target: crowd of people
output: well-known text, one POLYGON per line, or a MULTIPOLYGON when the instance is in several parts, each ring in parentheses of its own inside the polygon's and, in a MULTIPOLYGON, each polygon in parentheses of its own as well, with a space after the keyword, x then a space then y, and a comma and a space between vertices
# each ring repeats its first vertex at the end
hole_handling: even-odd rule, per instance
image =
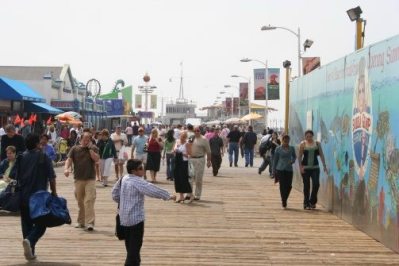
POLYGON ((106 129, 99 131, 87 128, 62 126, 58 131, 51 125, 39 136, 22 128, 17 135, 14 125, 4 126, 4 133, 1 138, 0 191, 17 175, 31 185, 25 188, 25 196, 21 209, 21 221, 24 239, 23 244, 25 257, 30 260, 35 258, 35 245, 46 229, 35 225, 30 219, 28 202, 29 196, 41 189, 47 190, 48 183, 54 196, 56 193, 56 183, 53 163, 58 159, 61 139, 66 141, 61 160, 65 158, 64 175, 68 178, 73 171, 75 197, 78 205, 78 214, 76 228, 82 228, 89 232, 94 230, 95 218, 96 182, 101 182, 102 186, 108 187, 109 178, 113 176, 112 164, 114 164, 114 175, 116 182, 112 190, 112 198, 119 203, 119 210, 121 225, 127 228, 125 243, 127 252, 126 265, 139 265, 144 226, 144 195, 182 203, 190 203, 201 200, 204 171, 206 167, 212 167, 212 176, 218 176, 224 154, 228 153, 229 167, 237 167, 241 156, 244 167, 254 167, 254 157, 259 145, 259 154, 264 159, 258 170, 259 175, 268 168, 269 176, 279 183, 282 207, 286 208, 289 195, 292 187, 293 165, 298 158, 304 186, 304 209, 312 209, 316 208, 320 172, 318 156, 327 172, 321 144, 313 139, 313 132, 309 130, 305 132, 305 140, 299 144, 299 152, 292 146, 288 135, 280 135, 271 129, 265 130, 260 137, 253 130, 252 126, 215 126, 211 127, 186 125, 179 125, 172 127, 164 126, 149 128, 134 123, 123 129, 117 125, 112 134, 106 129), (173 182, 175 190, 172 194, 156 186, 161 163, 166 163, 166 180, 173 182), (28 161, 40 160, 40 153, 45 155, 43 162, 44 168, 43 179, 37 180, 37 164, 29 165, 28 161), (21 165, 30 171, 18 172, 21 165), (128 174, 124 175, 125 163, 128 174))

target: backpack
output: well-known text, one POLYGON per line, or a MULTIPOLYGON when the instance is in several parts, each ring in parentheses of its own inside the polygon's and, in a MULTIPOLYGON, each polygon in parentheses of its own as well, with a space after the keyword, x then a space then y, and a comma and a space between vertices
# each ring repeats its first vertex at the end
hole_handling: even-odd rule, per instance
POLYGON ((272 147, 272 143, 271 138, 270 136, 268 140, 261 143, 259 147, 259 154, 262 156, 264 156, 268 150, 270 150, 272 147))

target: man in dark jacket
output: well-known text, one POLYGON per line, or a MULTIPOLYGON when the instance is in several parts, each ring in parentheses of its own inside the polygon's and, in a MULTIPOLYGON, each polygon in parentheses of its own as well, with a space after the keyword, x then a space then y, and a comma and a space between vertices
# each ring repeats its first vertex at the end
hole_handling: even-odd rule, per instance
POLYGON ((27 260, 32 260, 36 258, 35 251, 35 246, 38 241, 44 234, 46 230, 46 227, 34 224, 30 217, 29 203, 29 199, 31 195, 40 190, 47 190, 49 183, 50 185, 51 193, 56 196, 56 190, 55 173, 50 158, 45 153, 41 152, 40 145, 40 139, 38 135, 28 134, 25 141, 27 149, 24 153, 17 158, 16 167, 16 172, 18 181, 21 187, 21 224, 24 241, 22 243, 24 250, 24 255, 27 260))
POLYGON ((17 135, 15 129, 14 125, 10 124, 8 124, 5 128, 6 135, 1 136, 1 157, 0 159, 3 160, 7 158, 6 153, 6 148, 9 146, 14 146, 16 149, 16 153, 17 155, 25 151, 25 146, 23 137, 21 135, 17 135))
POLYGON ((249 164, 251 168, 252 167, 253 167, 254 147, 256 145, 257 141, 257 137, 255 133, 253 131, 253 127, 249 125, 248 130, 244 135, 242 139, 242 143, 244 147, 245 161, 245 167, 248 167, 249 164))

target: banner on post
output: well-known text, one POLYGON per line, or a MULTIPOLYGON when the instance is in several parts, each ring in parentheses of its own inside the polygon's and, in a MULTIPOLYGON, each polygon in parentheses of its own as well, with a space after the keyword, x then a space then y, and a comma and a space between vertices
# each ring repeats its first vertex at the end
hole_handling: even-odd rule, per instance
POLYGON ((239 83, 239 100, 240 106, 248 106, 248 83, 239 83))
POLYGON ((280 99, 279 94, 279 85, 280 73, 280 69, 278 68, 268 68, 268 100, 278 100, 280 99))
POLYGON ((140 94, 136 94, 135 97, 135 108, 137 109, 141 109, 142 107, 142 95, 140 94))
POLYGON ((254 100, 264 100, 266 99, 265 82, 266 84, 265 75, 265 69, 263 68, 261 69, 254 69, 254 100))
POLYGON ((150 108, 151 109, 156 109, 157 107, 157 95, 151 95, 150 108))

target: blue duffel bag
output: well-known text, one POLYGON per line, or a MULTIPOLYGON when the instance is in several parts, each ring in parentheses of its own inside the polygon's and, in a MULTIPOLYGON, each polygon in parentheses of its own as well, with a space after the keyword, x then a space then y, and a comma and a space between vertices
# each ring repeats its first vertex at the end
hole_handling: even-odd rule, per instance
POLYGON ((32 220, 35 224, 47 227, 52 227, 59 226, 65 224, 71 224, 71 220, 67 206, 67 202, 64 198, 51 195, 48 191, 40 190, 35 193, 30 197, 29 201, 29 205, 30 215, 32 220))

